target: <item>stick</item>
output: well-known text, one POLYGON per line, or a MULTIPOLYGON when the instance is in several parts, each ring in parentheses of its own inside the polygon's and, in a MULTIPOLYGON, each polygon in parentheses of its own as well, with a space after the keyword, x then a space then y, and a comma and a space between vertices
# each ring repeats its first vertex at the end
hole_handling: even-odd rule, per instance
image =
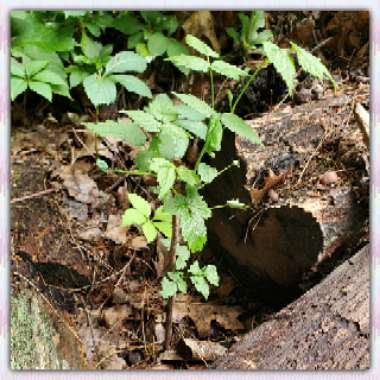
POLYGON ((370 122, 370 119, 368 111, 359 103, 356 103, 354 110, 355 117, 360 127, 363 137, 363 139, 367 147, 369 148, 369 144, 370 130, 369 126, 370 122))
POLYGON ((53 188, 52 188, 38 192, 32 194, 26 195, 22 197, 12 199, 10 203, 13 204, 21 202, 34 198, 49 194, 51 193, 60 191, 62 189, 53 188))

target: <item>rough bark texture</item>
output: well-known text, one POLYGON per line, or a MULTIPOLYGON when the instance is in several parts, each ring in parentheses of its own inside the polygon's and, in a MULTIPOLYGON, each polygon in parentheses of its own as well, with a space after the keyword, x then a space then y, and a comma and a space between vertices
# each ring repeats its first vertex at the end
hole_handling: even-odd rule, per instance
POLYGON ((242 341, 233 346, 225 356, 214 364, 214 368, 221 369, 254 369, 269 370, 300 369, 305 370, 334 369, 339 370, 366 369, 370 367, 369 328, 369 249, 367 245, 360 252, 333 271, 326 279, 275 315, 272 319, 264 323, 244 337, 242 341))
POLYGON ((263 145, 254 145, 232 135, 224 138, 223 153, 216 156, 213 164, 219 168, 223 168, 234 159, 239 158, 242 165, 217 178, 207 195, 211 204, 222 204, 228 199, 238 198, 245 203, 256 201, 253 212, 244 212, 228 209, 216 209, 209 225, 214 240, 229 256, 244 278, 261 283, 265 282, 281 288, 295 286, 300 280, 303 273, 344 245, 354 244, 360 235, 368 217, 367 188, 360 192, 362 178, 366 175, 365 163, 366 149, 352 113, 352 98, 348 96, 338 96, 265 115, 252 121, 251 125, 261 138, 263 145), (323 186, 320 182, 320 176, 329 171, 334 171, 339 177, 335 184, 323 186), (266 191, 273 183, 279 199, 274 202, 268 200, 266 191), (272 170, 276 175, 268 176, 268 170, 272 170))

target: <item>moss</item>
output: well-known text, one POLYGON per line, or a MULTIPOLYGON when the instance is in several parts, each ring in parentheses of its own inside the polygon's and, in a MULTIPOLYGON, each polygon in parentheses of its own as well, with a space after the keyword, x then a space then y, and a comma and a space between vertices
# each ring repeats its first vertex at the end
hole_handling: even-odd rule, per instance
POLYGON ((41 299, 37 295, 30 291, 24 291, 11 299, 11 353, 10 357, 11 363, 11 368, 15 370, 42 369, 68 369, 67 363, 59 358, 54 342, 54 338, 57 334, 50 319, 44 310, 41 299))

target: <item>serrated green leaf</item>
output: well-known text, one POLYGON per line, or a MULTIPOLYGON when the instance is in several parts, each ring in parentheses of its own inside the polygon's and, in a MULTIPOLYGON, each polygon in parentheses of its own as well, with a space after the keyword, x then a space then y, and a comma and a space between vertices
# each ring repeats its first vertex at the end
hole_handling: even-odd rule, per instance
POLYGON ((50 103, 52 99, 52 89, 50 85, 46 83, 35 81, 29 81, 28 83, 28 87, 33 91, 47 99, 50 103))
POLYGON ((200 179, 199 177, 194 170, 192 170, 184 166, 180 166, 176 168, 178 177, 179 179, 180 180, 186 183, 191 186, 196 186, 200 183, 200 179))
POLYGON ((177 287, 180 292, 185 293, 187 292, 187 286, 186 282, 183 277, 183 273, 181 272, 168 272, 167 275, 167 277, 171 280, 176 283, 177 287))
POLYGON ((216 113, 207 103, 193 95, 189 94, 181 94, 174 92, 173 92, 182 102, 208 118, 209 117, 216 113))
POLYGON ((11 57, 11 66, 10 64, 11 73, 12 75, 24 78, 26 73, 25 72, 25 67, 22 63, 18 62, 15 58, 11 57))
POLYGON ((169 298, 173 296, 177 293, 177 284, 173 281, 170 280, 165 276, 162 280, 161 284, 162 288, 162 289, 160 292, 161 296, 165 299, 169 298))
POLYGON ((26 59, 24 63, 26 75, 29 77, 27 78, 31 78, 36 74, 44 69, 48 65, 48 61, 43 60, 43 61, 38 60, 34 60, 26 59))
POLYGON ((249 141, 254 144, 260 144, 261 142, 255 131, 242 119, 238 116, 232 113, 223 113, 221 119, 221 120, 225 127, 236 133, 241 137, 249 141))
POLYGON ((157 230, 154 225, 151 221, 148 221, 142 225, 142 229, 148 243, 150 243, 154 241, 156 239, 157 235, 157 230))
POLYGON ((33 80, 47 83, 55 85, 60 85, 67 86, 66 80, 62 79, 62 77, 56 73, 50 70, 46 69, 44 69, 33 76, 33 80))
POLYGON ((128 198, 133 207, 137 210, 143 215, 148 219, 151 213, 151 207, 150 205, 145 199, 138 195, 133 193, 128 193, 128 198))
POLYGON ((165 236, 168 238, 171 238, 172 234, 172 224, 168 222, 165 222, 153 221, 154 226, 165 236))
POLYGON ((291 46, 293 51, 297 54, 297 58, 300 65, 304 71, 308 73, 322 81, 325 79, 329 79, 332 83, 335 91, 336 87, 336 83, 334 79, 329 71, 321 61, 318 57, 314 56, 309 52, 295 44, 296 43, 291 42, 291 46))
POLYGON ((140 79, 135 76, 131 75, 123 75, 119 74, 117 75, 113 75, 109 77, 111 79, 117 82, 123 86, 130 92, 136 93, 137 95, 144 96, 150 98, 152 97, 152 94, 150 88, 140 79))
POLYGON ((137 19, 135 15, 129 12, 121 15, 113 20, 112 26, 118 30, 122 33, 128 35, 132 35, 144 29, 144 25, 137 19))
POLYGON ((163 206, 162 206, 157 209, 156 209, 153 220, 156 221, 163 221, 171 224, 172 220, 172 216, 164 211, 164 210, 163 206))
POLYGON ((216 61, 214 61, 211 65, 211 69, 216 72, 234 80, 238 80, 243 76, 247 76, 248 74, 243 70, 234 65, 228 63, 220 60, 216 61))
POLYGON ((194 275, 199 276, 203 276, 203 272, 200 267, 199 264, 198 260, 195 260, 190 266, 188 271, 194 275))
POLYGON ((83 82, 86 77, 89 76, 89 72, 86 71, 81 69, 78 67, 74 67, 73 72, 72 70, 69 76, 70 89, 71 88, 75 87, 78 85, 83 82))
POLYGON ((263 43, 263 50, 269 61, 269 62, 273 64, 276 70, 280 75, 286 84, 288 88, 289 93, 292 94, 295 84, 296 74, 296 70, 294 62, 292 58, 289 53, 288 49, 282 49, 277 46, 271 42, 268 41, 263 43))
POLYGON ((84 55, 88 58, 93 62, 94 62, 97 57, 99 57, 101 51, 103 47, 104 46, 100 43, 88 37, 86 33, 82 33, 81 47, 84 55))
POLYGON ((201 276, 190 276, 191 281, 194 285, 196 290, 207 300, 209 296, 209 286, 205 278, 201 276))
POLYGON ((149 55, 155 56, 159 56, 163 55, 166 51, 168 47, 168 38, 161 33, 157 32, 149 36, 147 45, 150 53, 152 53, 149 55))
POLYGON ((185 38, 185 42, 191 47, 195 50, 203 55, 210 57, 217 58, 219 57, 219 54, 208 46, 208 45, 196 37, 190 34, 187 34, 185 38))
POLYGON ((177 245, 176 254, 176 270, 181 270, 185 268, 188 260, 189 260, 190 256, 190 252, 186 246, 182 245, 177 245))
POLYGON ((135 225, 140 225, 146 222, 146 218, 142 213, 137 210, 133 208, 128 208, 124 213, 122 217, 122 224, 127 226, 130 225, 137 224, 135 225))
POLYGON ((97 167, 102 171, 105 172, 107 172, 109 168, 108 164, 105 160, 101 159, 97 159, 96 162, 97 167))
POLYGON ((16 77, 12 77, 11 80, 11 99, 12 101, 16 99, 18 95, 19 95, 25 91, 26 91, 27 87, 27 83, 24 79, 16 77))
POLYGON ((146 112, 139 110, 132 110, 130 111, 125 111, 125 112, 132 120, 146 131, 149 132, 159 132, 161 127, 161 123, 156 120, 152 115, 146 112))
POLYGON ((217 268, 213 265, 207 265, 203 270, 204 274, 207 279, 207 281, 211 284, 215 286, 219 286, 219 276, 217 272, 217 268))
POLYGON ((149 113, 154 116, 158 120, 164 122, 168 122, 176 120, 177 116, 177 110, 169 96, 165 94, 159 94, 152 100, 146 108, 145 106, 145 111, 149 113))
POLYGON ((116 97, 116 88, 115 84, 110 78, 99 77, 96 73, 85 78, 83 82, 84 88, 87 95, 91 101, 96 107, 102 104, 110 104, 115 101, 116 97))
POLYGON ((201 162, 199 165, 197 170, 202 182, 207 183, 207 184, 212 182, 217 176, 218 174, 218 170, 215 168, 210 166, 210 165, 201 162))
POLYGON ((177 56, 172 56, 166 59, 167 60, 171 62, 179 68, 184 68, 195 71, 206 72, 209 70, 210 64, 205 60, 199 57, 182 54, 177 56))
POLYGON ((174 164, 167 160, 162 158, 154 158, 151 163, 150 168, 153 172, 157 173, 157 178, 159 185, 159 198, 162 199, 171 189, 174 185, 176 178, 176 169, 174 164))
POLYGON ((185 154, 187 150, 189 143, 189 138, 187 134, 184 130, 177 126, 173 124, 168 123, 163 125, 162 131, 158 134, 159 142, 159 152, 161 156, 169 160, 176 159, 181 159, 185 154))
POLYGON ((205 140, 207 132, 207 127, 204 123, 200 121, 184 120, 177 120, 175 124, 180 127, 190 132, 194 135, 202 139, 203 140, 205 140))
POLYGON ((91 130, 96 134, 102 137, 109 137, 113 138, 118 141, 122 141, 126 143, 131 146, 140 146, 144 145, 146 141, 146 137, 142 130, 135 124, 122 121, 118 121, 108 120, 109 121, 94 123, 82 123, 85 127, 91 130))
POLYGON ((110 59, 106 66, 106 74, 115 73, 121 73, 127 71, 132 71, 141 73, 145 71, 147 64, 146 59, 135 53, 130 51, 124 51, 117 54, 110 59))
POLYGON ((167 42, 168 40, 167 53, 169 57, 173 56, 177 56, 183 54, 185 55, 188 54, 188 51, 186 47, 181 44, 183 43, 181 43, 174 38, 169 38, 168 37, 167 42))
POLYGON ((226 27, 225 30, 227 35, 232 38, 235 44, 239 43, 240 39, 240 35, 238 31, 235 28, 231 27, 226 27))
POLYGON ((180 104, 175 106, 176 110, 178 114, 178 118, 190 121, 203 121, 206 117, 186 104, 180 104))
POLYGON ((223 128, 219 118, 219 116, 217 117, 212 117, 209 122, 209 125, 206 138, 205 147, 205 151, 206 153, 210 154, 221 149, 221 144, 223 136, 223 128))

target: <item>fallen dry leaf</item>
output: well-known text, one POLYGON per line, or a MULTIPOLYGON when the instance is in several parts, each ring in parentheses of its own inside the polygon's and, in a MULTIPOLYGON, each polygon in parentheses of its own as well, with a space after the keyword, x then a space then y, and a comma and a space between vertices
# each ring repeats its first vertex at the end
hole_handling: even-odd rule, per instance
POLYGON ((244 325, 238 320, 238 316, 243 312, 241 308, 237 306, 230 306, 207 303, 208 304, 202 303, 196 298, 189 295, 179 295, 176 299, 173 309, 173 321, 178 323, 185 317, 191 318, 195 324, 200 337, 205 337, 209 335, 211 322, 214 320, 227 330, 234 330, 232 331, 244 330, 244 325))
POLYGON ((121 323, 124 320, 129 318, 133 315, 133 311, 131 306, 126 304, 118 304, 111 307, 104 309, 104 310, 102 314, 104 321, 109 328, 113 326, 117 323, 121 323))
POLYGON ((110 196, 103 192, 99 190, 95 181, 74 166, 68 165, 69 166, 64 166, 56 171, 56 173, 63 181, 63 185, 67 190, 70 196, 79 201, 83 203, 88 204, 95 208, 105 203, 109 200, 110 196))
POLYGON ((262 189, 257 189, 253 188, 250 190, 250 194, 252 203, 256 204, 261 202, 269 190, 276 186, 283 181, 285 177, 285 173, 279 174, 281 175, 277 175, 270 169, 268 170, 268 174, 264 179, 264 185, 262 189))
POLYGON ((117 244, 122 244, 126 243, 127 239, 127 236, 128 226, 126 226, 122 225, 122 220, 121 215, 117 214, 115 215, 109 215, 108 223, 104 237, 115 242, 117 244))
POLYGON ((196 359, 208 362, 209 361, 214 361, 218 358, 226 354, 227 349, 219 343, 208 341, 202 341, 193 339, 183 338, 177 343, 177 351, 185 360, 196 359))

